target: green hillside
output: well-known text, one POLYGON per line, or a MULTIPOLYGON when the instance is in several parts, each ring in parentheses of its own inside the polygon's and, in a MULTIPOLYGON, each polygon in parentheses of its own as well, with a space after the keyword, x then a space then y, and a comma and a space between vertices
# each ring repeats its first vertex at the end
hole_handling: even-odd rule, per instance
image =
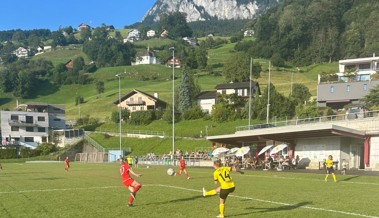
MULTIPOLYGON (((122 72, 121 87, 121 95, 125 94, 133 89, 138 89, 152 94, 155 92, 159 93, 160 98, 169 103, 171 102, 172 82, 172 70, 162 65, 140 65, 136 66, 125 66, 101 68, 94 73, 90 75, 94 80, 105 81, 105 92, 98 96, 94 84, 80 85, 64 85, 59 88, 54 87, 48 84, 43 84, 37 93, 37 97, 33 99, 17 99, 8 93, 0 93, 1 103, 1 108, 14 108, 17 100, 21 103, 33 101, 36 102, 43 102, 65 104, 67 119, 74 119, 78 117, 79 113, 79 106, 75 106, 75 96, 79 95, 84 97, 84 103, 80 105, 80 112, 82 116, 88 115, 102 119, 109 117, 112 111, 117 110, 113 103, 118 99, 118 81, 115 75, 122 72)), ((288 95, 291 81, 291 73, 294 72, 293 78, 293 82, 305 84, 310 90, 313 95, 316 95, 317 79, 317 74, 324 72, 329 72, 337 70, 337 63, 321 64, 302 67, 300 72, 292 68, 279 68, 273 67, 271 71, 271 80, 279 92, 288 95)), ((88 59, 82 51, 80 46, 68 46, 34 57, 34 59, 43 58, 52 61, 55 65, 58 63, 64 63, 68 60, 80 56, 84 57, 88 62, 88 59)), ((225 45, 209 50, 209 65, 212 65, 214 71, 222 71, 223 64, 229 59, 233 57, 233 42, 225 45)), ((209 75, 205 72, 198 75, 197 79, 203 91, 208 90, 213 90, 217 84, 225 82, 224 77, 209 75)), ((262 59, 253 60, 262 64, 263 70, 261 76, 258 80, 262 90, 267 86, 268 76, 268 60, 262 59)), ((177 88, 179 84, 181 71, 179 68, 175 72, 177 78, 175 82, 177 88)), ((153 47, 157 41, 151 41, 153 47)))

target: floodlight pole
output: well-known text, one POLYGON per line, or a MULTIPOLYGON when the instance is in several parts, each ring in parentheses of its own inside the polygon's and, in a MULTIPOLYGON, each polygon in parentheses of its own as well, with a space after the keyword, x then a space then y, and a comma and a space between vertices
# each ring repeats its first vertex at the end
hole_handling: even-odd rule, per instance
POLYGON ((271 75, 271 61, 269 61, 269 70, 268 85, 268 97, 267 108, 266 121, 267 125, 269 122, 269 118, 270 102, 270 86, 271 80, 270 82, 271 77, 270 79, 271 75))
POLYGON ((173 166, 174 164, 175 144, 175 105, 175 92, 174 88, 175 82, 175 47, 171 47, 168 49, 172 51, 172 88, 172 155, 171 157, 172 161, 173 166))
POLYGON ((121 114, 121 90, 120 86, 121 88, 120 82, 121 78, 121 74, 117 74, 114 76, 118 77, 119 87, 119 135, 120 133, 119 141, 120 157, 121 158, 123 157, 122 146, 122 131, 121 114))
POLYGON ((251 83, 252 75, 252 66, 253 60, 251 56, 250 61, 250 69, 249 84, 249 118, 248 122, 249 128, 250 131, 251 121, 251 103, 252 99, 250 98, 252 98, 251 93, 252 95, 251 91, 252 93, 252 81, 251 83))

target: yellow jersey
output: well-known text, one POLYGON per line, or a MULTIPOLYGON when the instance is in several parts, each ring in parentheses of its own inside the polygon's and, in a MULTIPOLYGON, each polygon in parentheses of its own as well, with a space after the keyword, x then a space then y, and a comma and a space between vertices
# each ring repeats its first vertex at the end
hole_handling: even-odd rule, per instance
POLYGON ((325 162, 326 167, 329 168, 333 167, 333 160, 327 159, 325 162))
POLYGON ((129 165, 132 165, 133 161, 134 160, 130 157, 127 157, 127 161, 129 165))
POLYGON ((230 175, 231 168, 229 167, 220 167, 214 171, 214 181, 218 181, 220 183, 221 189, 229 189, 235 187, 234 183, 231 176, 230 175))

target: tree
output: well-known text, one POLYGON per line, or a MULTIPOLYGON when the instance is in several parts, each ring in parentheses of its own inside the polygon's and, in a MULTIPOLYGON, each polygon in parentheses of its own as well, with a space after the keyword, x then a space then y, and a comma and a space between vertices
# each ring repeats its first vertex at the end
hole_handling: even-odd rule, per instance
POLYGON ((376 109, 379 105, 379 85, 375 86, 376 87, 371 88, 369 94, 368 94, 361 99, 367 107, 371 108, 372 107, 376 107, 376 109))
POLYGON ((182 79, 179 89, 179 110, 183 113, 189 109, 191 108, 192 104, 193 97, 191 91, 192 91, 191 88, 190 77, 188 71, 187 69, 183 70, 182 79))
MULTIPOLYGON (((249 81, 250 73, 250 59, 248 55, 246 53, 238 52, 233 57, 229 59, 225 65, 223 73, 223 75, 228 82, 232 81, 233 82, 240 82, 249 81)), ((260 77, 260 73, 262 69, 260 64, 258 63, 253 63, 252 74, 252 78, 256 79, 260 77)))
POLYGON ((96 84, 96 90, 99 95, 101 95, 101 93, 104 93, 105 89, 104 82, 102 81, 97 81, 96 84))
POLYGON ((292 87, 292 94, 290 94, 290 98, 293 100, 296 105, 304 103, 306 101, 308 101, 311 96, 311 94, 309 90, 305 85, 297 83, 294 83, 292 87))
POLYGON ((67 43, 66 39, 63 34, 59 31, 54 31, 56 32, 52 32, 51 36, 52 42, 52 47, 54 48, 58 46, 63 46, 67 45, 67 43))
POLYGON ((169 32, 170 36, 174 38, 185 37, 191 37, 193 33, 191 29, 187 24, 186 18, 186 14, 179 12, 173 12, 175 13, 167 14, 162 14, 160 17, 159 26, 160 24, 160 29, 161 31, 166 30, 169 32))
POLYGON ((29 47, 34 48, 34 49, 38 48, 39 45, 40 47, 41 42, 40 37, 36 36, 38 35, 33 34, 29 36, 28 39, 28 43, 29 47))

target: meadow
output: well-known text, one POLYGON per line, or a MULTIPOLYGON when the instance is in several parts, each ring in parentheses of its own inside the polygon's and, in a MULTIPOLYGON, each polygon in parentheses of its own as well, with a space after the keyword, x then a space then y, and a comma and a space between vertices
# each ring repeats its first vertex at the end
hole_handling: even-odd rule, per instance
MULTIPOLYGON (((133 207, 126 207, 130 192, 122 185, 119 173, 119 164, 89 164, 72 162, 70 172, 65 172, 63 162, 59 163, 3 163, 3 168, 0 172, 0 217, 4 218, 13 217, 50 217, 144 217, 149 218, 172 217, 216 217, 218 213, 218 196, 203 197, 201 189, 204 187, 209 190, 215 187, 212 180, 212 168, 188 168, 191 179, 186 180, 183 175, 174 177, 165 174, 168 167, 142 166, 133 170, 144 175, 137 179, 143 186, 138 194, 133 207)), ((371 176, 338 175, 339 182, 324 182, 324 174, 298 173, 289 171, 283 172, 246 170, 244 175, 232 174, 236 184, 236 191, 228 197, 226 205, 226 217, 288 218, 351 217, 365 217, 378 218, 377 196, 379 195, 379 177, 371 176)))

